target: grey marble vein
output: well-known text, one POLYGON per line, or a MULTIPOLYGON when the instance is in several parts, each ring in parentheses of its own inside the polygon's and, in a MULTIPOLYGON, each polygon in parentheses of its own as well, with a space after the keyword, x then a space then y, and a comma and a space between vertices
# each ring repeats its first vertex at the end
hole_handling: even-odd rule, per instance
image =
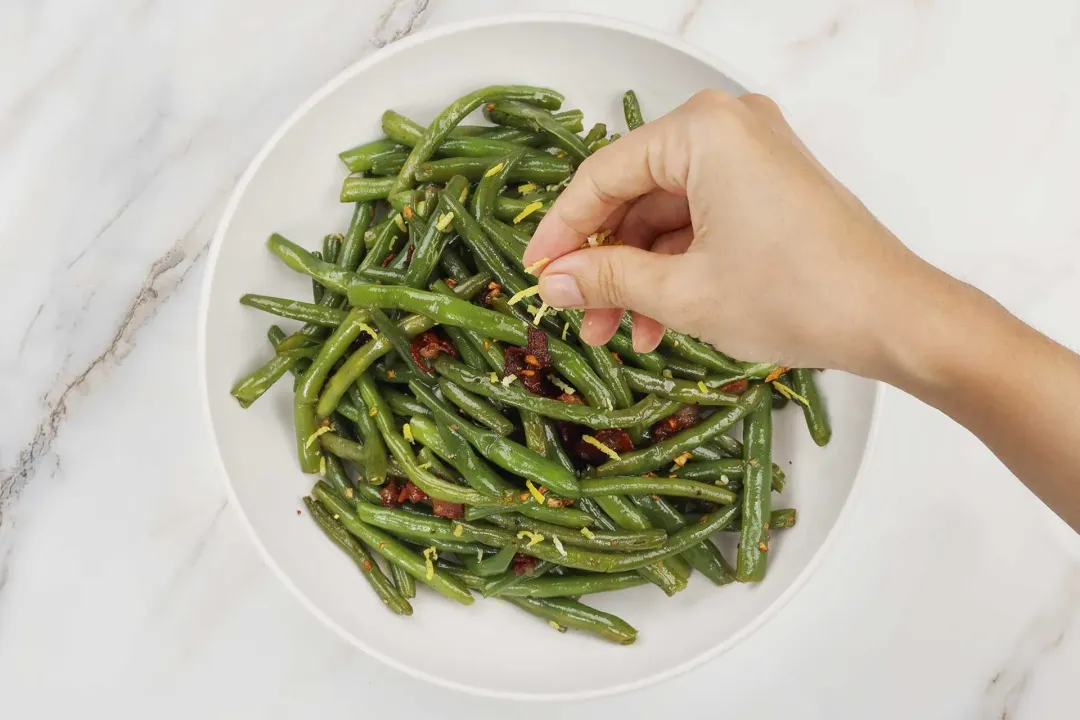
POLYGON ((680 36, 684 36, 696 18, 704 3, 704 0, 692 0, 689 8, 684 13, 679 20, 676 27, 676 33, 680 36))
POLYGON ((380 48, 405 37, 421 26, 430 4, 430 0, 393 0, 380 17, 378 24, 371 38, 371 44, 380 48))

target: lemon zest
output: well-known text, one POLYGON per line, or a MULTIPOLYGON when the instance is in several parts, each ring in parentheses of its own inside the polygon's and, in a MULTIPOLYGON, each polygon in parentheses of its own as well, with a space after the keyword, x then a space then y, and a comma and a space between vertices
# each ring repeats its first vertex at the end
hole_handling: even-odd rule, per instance
POLYGON ((508 302, 509 305, 513 305, 525 298, 537 295, 540 291, 539 285, 535 285, 514 294, 508 302))
POLYGON ((537 488, 531 480, 526 480, 526 486, 531 496, 535 499, 538 504, 545 505, 545 496, 537 488))
POLYGON ((484 173, 484 177, 491 177, 497 174, 504 168, 505 164, 504 162, 500 162, 490 168, 484 173))
POLYGON ((526 530, 522 530, 517 533, 517 539, 529 538, 529 541, 525 547, 530 548, 540 543, 545 539, 544 535, 526 530))
POLYGON ((513 218, 513 224, 518 224, 528 217, 530 215, 539 210, 543 207, 543 201, 534 201, 534 202, 527 204, 518 215, 513 218))
POLYGON ((584 527, 580 529, 580 534, 587 538, 591 540, 595 539, 595 535, 588 527, 584 527))
POLYGON ((330 425, 326 425, 318 428, 317 430, 308 437, 305 443, 305 449, 310 448, 317 440, 320 436, 331 431, 330 425))
POLYGON ((531 275, 537 275, 536 271, 550 262, 551 262, 551 258, 545 257, 524 268, 524 272, 531 275))
POLYGON ((593 436, 587 434, 583 434, 581 439, 585 442, 595 447, 614 460, 620 460, 621 456, 614 450, 593 436))
POLYGON ((434 561, 438 559, 438 553, 436 547, 429 547, 424 549, 423 554, 425 561, 425 565, 426 569, 425 576, 427 580, 431 580, 434 576, 434 561))

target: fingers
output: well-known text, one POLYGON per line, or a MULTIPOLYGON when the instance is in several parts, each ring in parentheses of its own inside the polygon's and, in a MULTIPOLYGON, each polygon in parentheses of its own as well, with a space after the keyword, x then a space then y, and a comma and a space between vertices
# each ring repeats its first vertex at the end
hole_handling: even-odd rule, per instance
POLYGON ((599 346, 607 343, 618 329, 624 311, 619 308, 599 308, 586 310, 582 325, 582 329, 579 335, 582 341, 590 345, 599 346))
POLYGON ((679 119, 680 108, 658 120, 641 127, 600 150, 581 164, 569 186, 565 189, 540 224, 525 253, 524 262, 529 265, 543 258, 558 258, 579 248, 588 236, 601 228, 605 220, 624 204, 659 188, 675 194, 684 194, 690 159, 690 145, 685 126, 679 119))
POLYGON ((665 329, 664 325, 649 317, 636 312, 633 314, 632 341, 634 350, 638 352, 651 352, 659 345, 663 336, 665 329))
POLYGON ((552 306, 567 308, 627 308, 655 317, 665 301, 665 291, 672 286, 681 270, 682 256, 665 255, 627 246, 607 246, 576 251, 556 260, 546 267, 539 281, 541 297, 552 306))
POLYGON ((689 225, 690 221, 689 205, 685 196, 672 194, 662 190, 656 190, 640 198, 629 206, 624 218, 614 231, 621 244, 637 247, 649 247, 655 238, 663 234, 689 225))

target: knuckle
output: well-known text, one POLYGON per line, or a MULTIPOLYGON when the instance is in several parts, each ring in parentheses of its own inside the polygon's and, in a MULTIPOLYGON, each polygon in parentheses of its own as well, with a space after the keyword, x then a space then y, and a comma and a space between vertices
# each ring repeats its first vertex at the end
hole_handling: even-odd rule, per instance
POLYGON ((597 266, 596 281, 596 288, 600 301, 614 307, 622 307, 625 296, 623 281, 624 274, 619 263, 614 262, 610 259, 606 259, 597 266))

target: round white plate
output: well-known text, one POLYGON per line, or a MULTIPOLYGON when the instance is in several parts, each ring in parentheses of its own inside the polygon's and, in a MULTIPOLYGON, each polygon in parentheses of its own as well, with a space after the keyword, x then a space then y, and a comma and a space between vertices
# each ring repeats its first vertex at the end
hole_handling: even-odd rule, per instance
MULTIPOLYGON (((745 92, 734 73, 697 50, 649 30, 602 18, 546 15, 489 20, 439 28, 397 42, 347 69, 304 103, 262 149, 237 186, 212 244, 200 317, 200 357, 208 411, 230 495, 269 565, 313 613, 359 648, 401 670, 445 686, 493 696, 540 699, 590 697, 635 688, 673 676, 737 644, 772 616, 814 569, 850 499, 872 431, 877 387, 870 381, 830 371, 820 376, 835 432, 826 450, 812 444, 796 408, 778 414, 775 451, 789 478, 789 490, 774 500, 775 507, 798 507, 798 527, 775 534, 767 579, 762 585, 716 588, 699 576, 672 599, 653 586, 589 597, 588 602, 622 617, 640 630, 637 644, 619 647, 580 633, 559 634, 543 622, 495 599, 461 607, 421 588, 412 617, 399 618, 386 611, 349 559, 298 511, 315 478, 300 473, 294 454, 289 380, 284 381, 246 411, 228 395, 233 382, 269 358, 266 329, 275 319, 236 302, 245 291, 307 299, 311 282, 278 262, 264 245, 274 231, 311 248, 326 233, 344 231, 351 211, 336 200, 345 170, 337 158, 338 151, 380 136, 380 113, 390 107, 424 123, 451 100, 475 88, 499 82, 549 86, 566 94, 566 107, 583 109, 587 127, 600 120, 622 130, 621 95, 628 87, 637 90, 646 117, 658 117, 702 88, 718 87, 733 93, 745 92)), ((733 560, 734 534, 723 548, 733 560)))

